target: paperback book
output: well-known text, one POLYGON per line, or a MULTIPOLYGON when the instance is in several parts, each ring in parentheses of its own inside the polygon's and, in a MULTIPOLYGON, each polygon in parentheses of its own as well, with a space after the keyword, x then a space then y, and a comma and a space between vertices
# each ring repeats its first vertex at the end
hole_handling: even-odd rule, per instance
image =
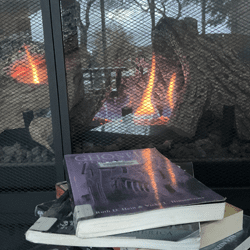
POLYGON ((67 171, 70 195, 72 202, 73 219, 77 237, 84 238, 96 237, 126 233, 130 232, 174 225, 223 219, 225 207, 225 198, 204 185, 161 154, 154 148, 148 148, 146 149, 140 149, 123 151, 79 154, 69 155, 65 155, 65 166, 67 171))
MULTIPOLYGON (((218 243, 225 242, 221 246, 228 242, 228 243, 232 240, 237 238, 234 234, 243 230, 243 210, 236 207, 226 202, 226 206, 224 218, 222 220, 216 221, 204 222, 200 223, 201 233, 200 232, 201 240, 200 249, 208 250, 212 250, 211 246, 216 246, 220 244, 218 243)), ((145 248, 141 249, 135 248, 137 247, 126 249, 124 247, 116 248, 115 246, 114 250, 146 250, 145 248)), ((245 227, 245 231, 247 227, 247 216, 245 216, 244 219, 245 227)), ((214 250, 218 250, 220 249, 214 248, 214 250)))
MULTIPOLYGON (((250 238, 247 240, 250 235, 250 217, 245 215, 243 224, 243 211, 240 209, 230 204, 226 203, 225 215, 223 219, 219 221, 205 222, 201 223, 200 230, 199 229, 199 223, 172 226, 124 234, 104 237, 85 239, 79 238, 75 236, 75 231, 73 223, 73 216, 71 212, 60 219, 54 220, 54 224, 52 223, 50 228, 43 229, 45 228, 41 225, 47 225, 45 218, 42 219, 43 223, 39 223, 39 219, 26 233, 26 239, 34 243, 45 244, 63 245, 85 247, 103 247, 115 248, 115 250, 169 249, 183 249, 181 242, 185 242, 184 239, 189 239, 188 249, 194 249, 197 247, 206 250, 218 250, 222 248, 225 249, 236 249, 231 246, 238 247, 237 244, 241 245, 236 250, 247 250, 246 246, 250 246, 250 238), (116 244, 117 242, 113 240, 116 236, 119 240, 118 247, 116 244), (169 241, 166 240, 167 238, 176 245, 169 246, 169 241), (225 248, 225 246, 229 246, 232 248, 225 248), (147 238, 147 241, 143 241, 140 241, 147 238), (162 249, 158 247, 162 245, 162 249), (122 240, 118 237, 123 237, 122 240), (236 232, 242 232, 239 234, 236 232)), ((39 217, 46 213, 48 205, 58 200, 56 200, 37 205, 35 215, 39 217)), ((57 209, 54 218, 61 218, 57 209)), ((66 211, 70 211, 71 208, 69 203, 65 203, 68 208, 66 211)))
POLYGON ((225 211, 223 220, 206 222, 202 222, 201 225, 201 246, 199 247, 203 248, 214 243, 219 241, 229 236, 242 230, 243 228, 243 210, 228 203, 226 203, 225 211))
POLYGON ((243 218, 243 230, 240 231, 234 234, 233 234, 226 238, 213 244, 206 247, 202 248, 202 250, 249 250, 250 248, 250 216, 244 215, 243 218))
MULTIPOLYGON (((242 230, 227 237, 217 242, 206 247, 200 248, 200 250, 249 250, 250 248, 250 216, 244 215, 243 218, 243 228, 242 230)), ((145 248, 140 248, 142 249, 134 248, 124 248, 122 247, 118 248, 114 247, 114 250, 148 250, 145 248)))
MULTIPOLYGON (((61 245, 67 244, 68 245, 90 248, 97 247, 104 249, 104 245, 112 249, 119 240, 118 247, 123 246, 124 248, 135 247, 142 247, 165 249, 185 249, 187 243, 190 249, 198 249, 200 244, 200 223, 196 223, 172 226, 154 229, 144 230, 136 232, 104 237, 87 239, 79 238, 75 236, 75 229, 73 225, 73 215, 71 211, 71 207, 68 201, 68 186, 66 182, 56 184, 56 190, 60 189, 57 195, 58 199, 38 204, 35 209, 35 216, 40 218, 26 233, 26 239, 34 243, 47 244, 51 243, 61 245), (47 218, 49 218, 50 226, 49 228, 47 218), (63 190, 60 188, 63 183, 63 190)), ((178 164, 183 170, 193 175, 193 167, 191 162, 178 164)))
MULTIPOLYGON (((117 234, 113 236, 108 236, 86 239, 77 237, 75 234, 75 230, 73 222, 73 214, 72 212, 62 217, 59 213, 58 209, 54 209, 53 217, 47 217, 48 214, 46 210, 44 213, 29 230, 25 233, 26 240, 36 243, 42 244, 68 246, 114 248, 112 247, 137 248, 143 248, 165 250, 163 249, 186 250, 187 248, 193 250, 198 250, 200 245, 200 230, 199 223, 192 223, 180 225, 169 226, 160 228, 143 230, 122 234, 117 234)), ((64 211, 70 211, 71 207, 69 203, 65 203, 65 206, 68 206, 68 210, 64 208, 64 211)), ((36 211, 40 209, 37 207, 36 211)), ((41 216, 41 213, 37 214, 41 216)))

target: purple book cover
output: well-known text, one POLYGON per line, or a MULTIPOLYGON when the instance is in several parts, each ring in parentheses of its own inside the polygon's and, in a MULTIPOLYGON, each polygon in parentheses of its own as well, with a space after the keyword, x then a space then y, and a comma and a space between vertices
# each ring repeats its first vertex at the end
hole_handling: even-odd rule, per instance
POLYGON ((121 151, 65 155, 65 161, 68 174, 69 182, 71 186, 71 194, 74 202, 73 206, 90 204, 94 213, 95 218, 118 215, 171 207, 225 201, 225 198, 216 193, 201 183, 162 155, 154 148, 149 148, 145 149, 141 149, 121 151))

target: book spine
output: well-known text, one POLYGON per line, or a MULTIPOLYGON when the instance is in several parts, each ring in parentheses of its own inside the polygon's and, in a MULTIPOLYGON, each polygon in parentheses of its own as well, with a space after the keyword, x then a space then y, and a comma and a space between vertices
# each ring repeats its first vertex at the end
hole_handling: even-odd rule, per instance
MULTIPOLYGON (((64 166, 66 178, 67 186, 68 189, 70 202, 72 211, 74 211, 75 207, 74 205, 74 203, 75 205, 74 200, 71 187, 69 177, 68 171, 65 160, 64 160, 63 164, 64 166)), ((76 228, 76 224, 74 222, 74 224, 76 228)), ((75 218, 74 219, 75 221, 75 218)))
MULTIPOLYGON (((142 250, 138 248, 133 248, 119 247, 115 247, 112 249, 117 250, 142 250)), ((146 249, 144 250, 148 250, 150 249, 146 249)))
POLYGON ((56 183, 55 187, 56 193, 56 197, 57 199, 64 194, 64 192, 68 190, 68 186, 67 181, 62 182, 56 183))

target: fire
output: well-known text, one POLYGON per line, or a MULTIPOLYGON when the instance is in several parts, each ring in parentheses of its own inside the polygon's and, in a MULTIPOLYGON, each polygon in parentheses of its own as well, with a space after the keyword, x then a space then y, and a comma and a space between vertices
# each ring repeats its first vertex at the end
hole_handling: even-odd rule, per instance
POLYGON ((172 77, 171 78, 167 93, 167 97, 171 110, 173 110, 174 106, 173 95, 174 97, 174 89, 175 85, 176 73, 173 73, 172 77))
POLYGON ((155 54, 153 54, 152 59, 152 63, 150 75, 149 81, 146 89, 144 93, 143 94, 141 102, 135 113, 136 116, 149 115, 157 114, 156 113, 155 109, 153 106, 151 99, 153 88, 155 77, 155 69, 156 65, 155 58, 155 54))
POLYGON ((32 71, 33 79, 33 83, 37 84, 41 83, 39 81, 37 69, 32 57, 29 51, 28 50, 27 46, 24 46, 28 60, 30 66, 32 71))
POLYGON ((11 68, 11 70, 10 75, 15 79, 20 82, 28 84, 42 84, 47 83, 47 75, 46 62, 43 56, 41 55, 31 55, 31 54, 28 49, 28 46, 24 45, 26 55, 23 59, 19 60, 17 60, 11 68))
MULTIPOLYGON (((167 123, 168 123, 169 119, 165 114, 165 116, 163 115, 159 117, 156 117, 158 113, 155 109, 151 100, 155 78, 156 64, 155 54, 153 54, 152 59, 152 64, 149 81, 146 89, 144 93, 143 94, 140 104, 135 113, 134 122, 138 125, 163 125, 167 123)), ((171 77, 166 96, 166 100, 168 104, 171 111, 174 109, 174 94, 176 78, 176 73, 173 73, 171 77)))

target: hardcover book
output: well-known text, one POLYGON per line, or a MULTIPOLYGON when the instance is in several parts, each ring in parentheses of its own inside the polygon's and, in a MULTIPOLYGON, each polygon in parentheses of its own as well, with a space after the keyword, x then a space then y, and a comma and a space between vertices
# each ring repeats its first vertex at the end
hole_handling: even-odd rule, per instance
POLYGON ((148 148, 146 149, 141 149, 122 151, 66 155, 65 160, 68 177, 69 188, 72 202, 72 207, 76 236, 84 238, 95 237, 118 234, 173 225, 215 220, 221 220, 224 216, 225 202, 225 198, 210 189, 197 180, 161 154, 154 148, 148 148))

